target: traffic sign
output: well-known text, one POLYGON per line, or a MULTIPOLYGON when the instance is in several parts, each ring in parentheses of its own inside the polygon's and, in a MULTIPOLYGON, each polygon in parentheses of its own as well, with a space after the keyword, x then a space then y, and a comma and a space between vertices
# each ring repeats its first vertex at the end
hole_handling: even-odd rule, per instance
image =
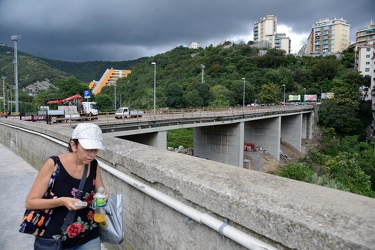
POLYGON ((84 90, 84 98, 90 98, 90 93, 91 95, 90 91, 91 90, 84 90))

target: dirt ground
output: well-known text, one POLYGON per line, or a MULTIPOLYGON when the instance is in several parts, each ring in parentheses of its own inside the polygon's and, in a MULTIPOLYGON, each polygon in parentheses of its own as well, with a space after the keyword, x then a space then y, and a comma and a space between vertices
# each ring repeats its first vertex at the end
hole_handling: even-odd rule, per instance
MULTIPOLYGON (((250 151, 244 151, 244 168, 263 172, 272 173, 276 173, 280 167, 284 166, 289 163, 293 162, 297 162, 301 158, 305 156, 305 153, 300 152, 289 144, 281 141, 280 150, 280 161, 278 161, 270 154, 265 150, 254 151, 248 152, 250 151)), ((307 148, 316 147, 319 143, 318 138, 313 140, 303 140, 302 145, 307 148)))

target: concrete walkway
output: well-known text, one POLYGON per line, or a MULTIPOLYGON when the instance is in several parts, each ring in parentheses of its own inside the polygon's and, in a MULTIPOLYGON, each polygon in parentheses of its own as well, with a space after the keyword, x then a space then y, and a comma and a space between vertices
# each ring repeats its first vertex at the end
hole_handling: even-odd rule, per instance
POLYGON ((0 183, 1 187, 0 198, 0 211, 1 216, 0 223, 1 227, 0 234, 0 243, 1 249, 8 250, 14 250, 33 249, 34 236, 18 232, 21 219, 25 210, 24 202, 37 174, 37 170, 12 151, 0 143, 0 183))
MULTIPOLYGON (((2 144, 0 144, 0 186, 1 184, 0 201, 0 249, 5 250, 18 250, 33 249, 34 236, 18 232, 21 219, 24 213, 25 209, 24 203, 30 189, 38 172, 38 171, 19 156, 11 150, 6 147, 2 144)), ((102 250, 106 249, 102 243, 102 250)))

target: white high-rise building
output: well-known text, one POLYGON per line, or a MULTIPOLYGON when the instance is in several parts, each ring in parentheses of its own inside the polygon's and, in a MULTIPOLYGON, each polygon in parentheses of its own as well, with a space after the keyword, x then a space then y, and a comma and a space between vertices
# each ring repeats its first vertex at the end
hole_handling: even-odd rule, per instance
POLYGON ((253 32, 254 30, 254 40, 255 44, 251 47, 268 48, 275 48, 285 50, 288 55, 291 51, 290 44, 290 38, 284 33, 277 33, 277 17, 273 15, 268 15, 260 19, 259 21, 255 22, 253 32))
POLYGON ((371 76, 371 85, 369 91, 364 91, 365 95, 365 100, 371 100, 371 91, 374 90, 375 84, 375 24, 372 24, 372 20, 369 25, 365 28, 361 29, 356 32, 355 58, 355 69, 360 72, 364 76, 371 76))
POLYGON ((275 46, 275 41, 277 26, 277 17, 273 15, 266 15, 268 16, 262 18, 254 24, 254 41, 255 43, 267 41, 271 46, 269 47, 274 48, 275 46))
POLYGON ((287 37, 285 33, 277 33, 275 39, 275 48, 280 49, 286 51, 286 54, 289 54, 291 49, 291 42, 289 37, 287 37))
POLYGON ((196 49, 200 48, 200 43, 198 42, 191 42, 188 46, 188 48, 192 49, 196 49))

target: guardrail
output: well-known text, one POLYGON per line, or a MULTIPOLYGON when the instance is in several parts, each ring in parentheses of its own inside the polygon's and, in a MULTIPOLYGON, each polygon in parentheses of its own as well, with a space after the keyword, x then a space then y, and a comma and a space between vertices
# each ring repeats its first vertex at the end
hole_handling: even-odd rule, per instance
POLYGON ((116 120, 114 112, 109 112, 101 113, 96 116, 84 116, 78 117, 74 116, 59 118, 47 115, 29 114, 20 113, 16 115, 9 115, 8 118, 41 123, 46 123, 51 125, 55 124, 66 123, 70 125, 73 125, 83 121, 91 121, 98 120, 108 124, 114 121, 121 123, 127 123, 142 120, 159 120, 179 118, 191 118, 214 117, 242 116, 252 114, 269 114, 275 112, 292 112, 294 111, 299 112, 303 110, 310 111, 314 108, 312 105, 300 105, 296 106, 292 105, 284 105, 280 106, 276 106, 263 106, 239 108, 222 108, 176 109, 158 109, 155 114, 152 110, 146 110, 142 117, 125 118, 125 117, 116 120))

